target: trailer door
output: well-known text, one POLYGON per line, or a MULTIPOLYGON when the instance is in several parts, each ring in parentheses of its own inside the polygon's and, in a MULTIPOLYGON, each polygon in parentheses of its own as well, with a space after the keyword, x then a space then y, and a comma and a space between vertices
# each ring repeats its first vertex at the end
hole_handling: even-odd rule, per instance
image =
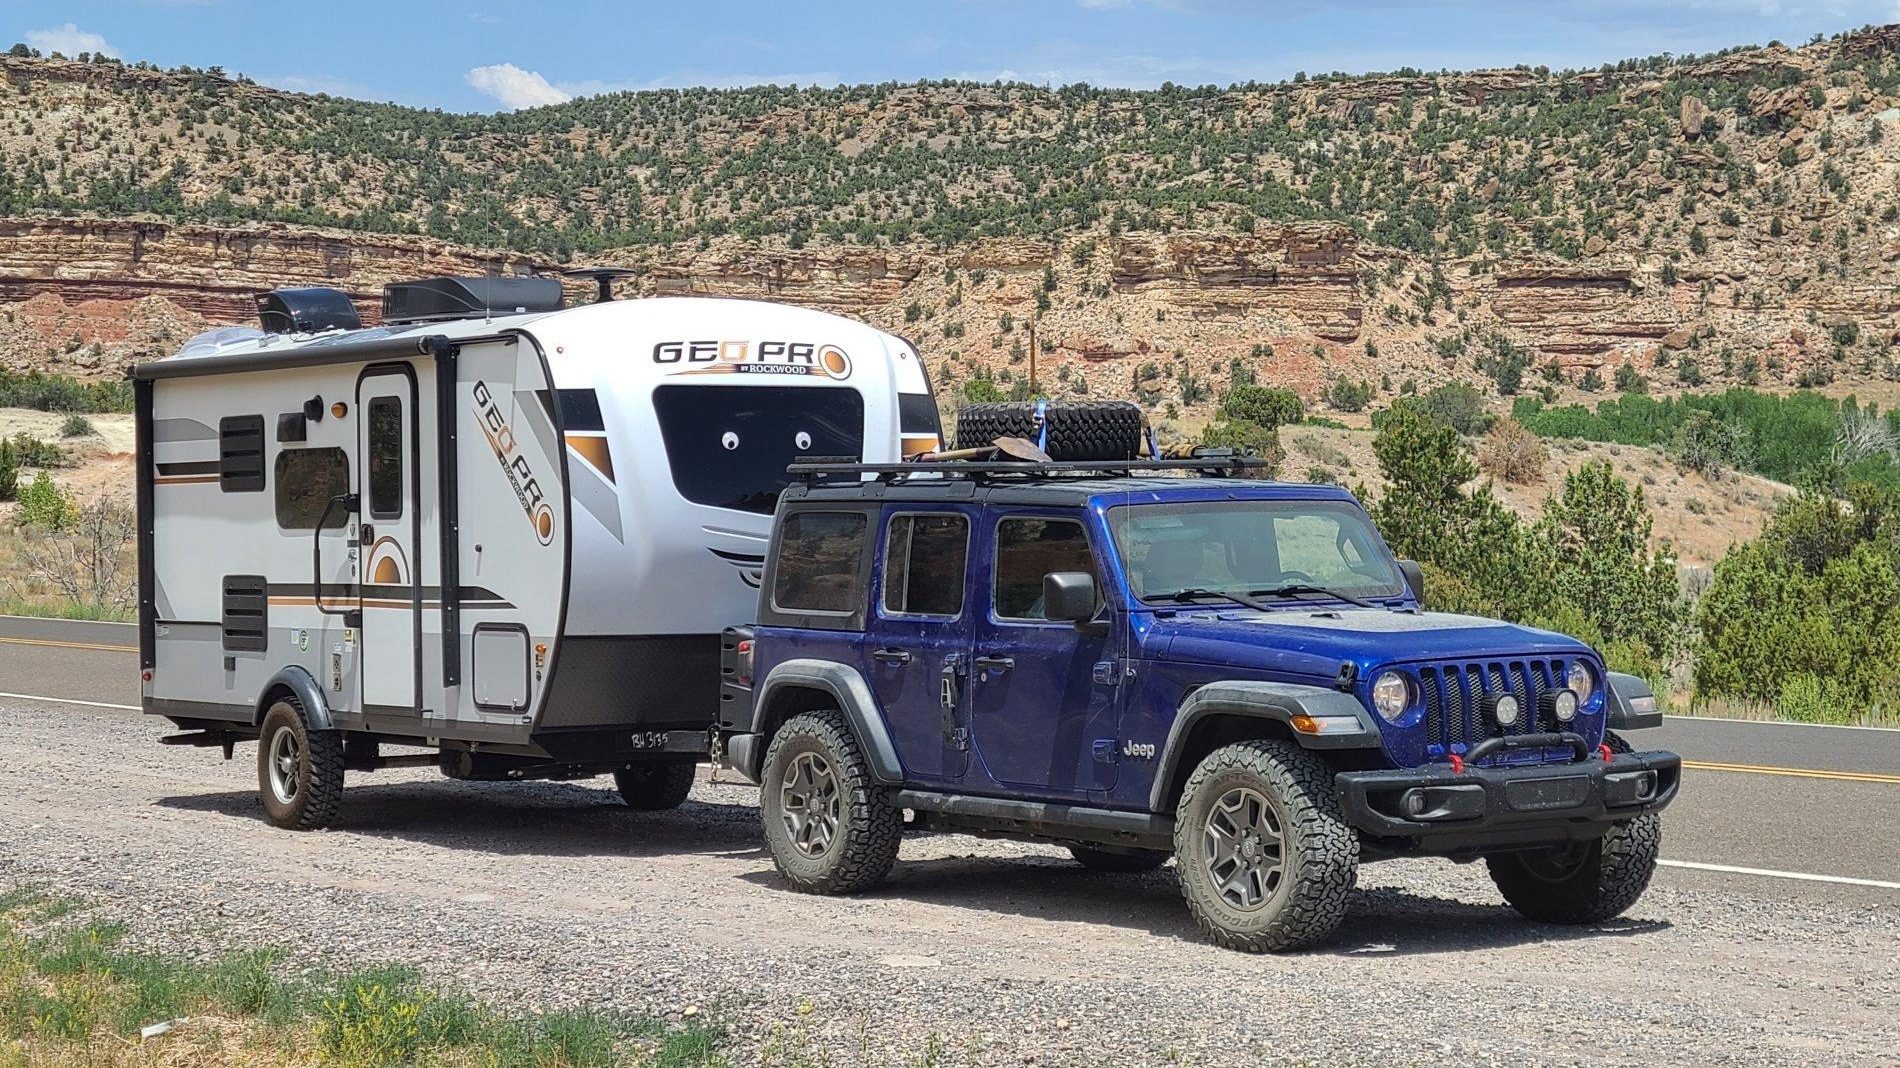
POLYGON ((417 554, 420 538, 420 457, 416 423, 417 384, 413 369, 406 364, 370 368, 359 380, 357 394, 361 494, 358 543, 361 562, 362 652, 359 666, 365 713, 418 713, 423 709, 419 652, 422 646, 422 592, 417 554))

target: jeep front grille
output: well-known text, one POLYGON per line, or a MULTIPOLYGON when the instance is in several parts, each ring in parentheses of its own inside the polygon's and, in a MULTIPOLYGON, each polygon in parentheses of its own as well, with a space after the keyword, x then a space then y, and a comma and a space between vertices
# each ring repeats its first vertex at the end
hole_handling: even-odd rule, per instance
POLYGON ((1555 721, 1544 723, 1538 707, 1541 694, 1560 685, 1569 664, 1561 659, 1531 659, 1427 665, 1415 671, 1425 706, 1425 722, 1428 744, 1441 746, 1468 745, 1493 737, 1543 733, 1565 729, 1555 721), (1505 729, 1480 709, 1480 700, 1485 694, 1511 692, 1517 699, 1522 711, 1517 724, 1505 729))

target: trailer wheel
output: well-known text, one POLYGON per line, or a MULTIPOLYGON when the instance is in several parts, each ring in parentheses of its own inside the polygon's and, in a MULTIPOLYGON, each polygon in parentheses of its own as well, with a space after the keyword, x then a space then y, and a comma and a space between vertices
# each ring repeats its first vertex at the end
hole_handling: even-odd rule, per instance
POLYGON ((340 733, 333 730, 309 731, 300 703, 290 696, 276 701, 266 713, 259 734, 258 767, 260 795, 267 818, 277 827, 293 830, 315 830, 330 826, 340 813, 345 771, 344 744, 340 733))
MULTIPOLYGON (((1127 460, 1135 458, 1141 448, 1142 414, 1139 406, 1123 401, 1095 402, 1050 401, 1043 407, 1048 430, 1045 450, 1055 461, 1127 460)), ((999 437, 1014 436, 1037 442, 1042 429, 1036 422, 1036 401, 979 403, 965 406, 957 412, 956 448, 986 447, 999 437)))
POLYGON ((686 800, 696 777, 697 761, 677 760, 636 764, 614 771, 614 779, 618 793, 629 808, 639 811, 657 811, 675 809, 686 800))
POLYGON ((835 710, 800 714, 789 721, 774 735, 766 756, 760 797, 766 841, 778 871, 798 890, 821 894, 848 894, 867 889, 883 879, 896 860, 902 828, 902 812, 892 804, 891 790, 876 785, 861 749, 842 716, 835 710))

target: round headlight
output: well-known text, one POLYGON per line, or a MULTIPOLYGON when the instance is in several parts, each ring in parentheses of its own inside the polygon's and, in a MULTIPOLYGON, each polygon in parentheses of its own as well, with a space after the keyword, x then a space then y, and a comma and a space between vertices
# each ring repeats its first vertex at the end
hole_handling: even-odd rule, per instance
POLYGON ((1588 702, 1597 687, 1594 674, 1588 666, 1580 661, 1572 663, 1566 675, 1566 687, 1575 693, 1579 707, 1588 702))
POLYGON ((1521 705, 1515 696, 1507 693, 1497 695, 1492 702, 1492 714, 1500 726, 1509 727, 1517 723, 1521 714, 1521 705))
POLYGON ((1404 714, 1411 703, 1411 686, 1403 675, 1395 671, 1387 671, 1376 677, 1371 690, 1372 702, 1376 711, 1387 721, 1396 723, 1404 714))

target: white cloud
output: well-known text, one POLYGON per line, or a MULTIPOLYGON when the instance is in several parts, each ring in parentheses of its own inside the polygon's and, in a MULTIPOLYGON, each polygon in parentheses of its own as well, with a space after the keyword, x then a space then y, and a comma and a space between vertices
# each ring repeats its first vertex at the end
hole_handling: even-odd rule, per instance
POLYGON ((98 34, 82 30, 73 23, 69 22, 59 26, 29 31, 24 35, 25 43, 45 53, 57 52, 69 58, 85 52, 117 57, 120 52, 98 34))
POLYGON ((510 63, 470 68, 465 77, 466 82, 476 90, 495 99, 506 109, 512 110, 564 103, 572 98, 573 94, 551 84, 538 72, 524 70, 510 63))

